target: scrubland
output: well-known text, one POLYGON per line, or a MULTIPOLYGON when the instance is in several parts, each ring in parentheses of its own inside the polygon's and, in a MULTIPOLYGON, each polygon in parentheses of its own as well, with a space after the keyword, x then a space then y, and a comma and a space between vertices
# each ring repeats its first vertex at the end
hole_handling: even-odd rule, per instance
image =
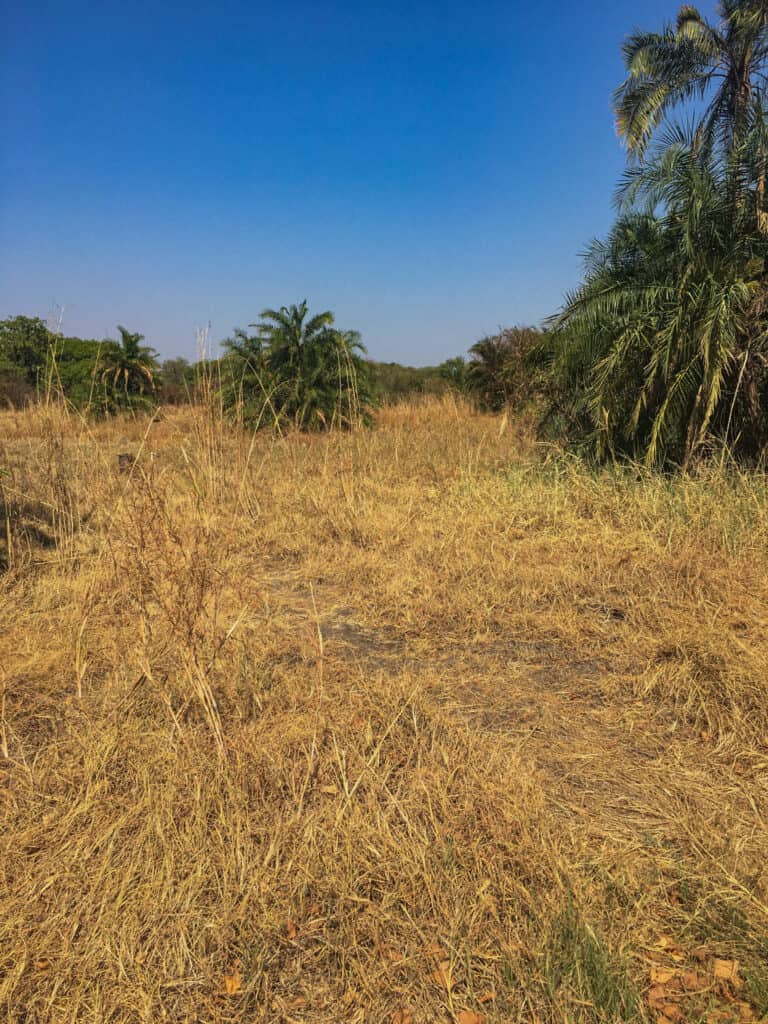
POLYGON ((0 1013, 10 1023, 436 1022, 749 1021, 768 1015, 768 522, 766 477, 717 468, 681 480, 623 468, 595 473, 558 450, 536 446, 525 423, 477 413, 449 398, 382 409, 372 430, 316 436, 255 436, 227 426, 210 406, 89 424, 54 405, 0 414, 0 940, 0 1013), (129 473, 117 471, 121 451, 137 456, 129 473))

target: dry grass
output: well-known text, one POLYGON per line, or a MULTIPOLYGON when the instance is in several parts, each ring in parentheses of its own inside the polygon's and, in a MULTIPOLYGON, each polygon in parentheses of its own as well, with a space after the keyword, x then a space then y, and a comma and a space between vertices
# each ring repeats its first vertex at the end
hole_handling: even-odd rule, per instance
POLYGON ((448 400, 384 410, 374 431, 328 437, 252 438, 230 431, 201 409, 89 426, 53 407, 0 416, 1 581, 0 586, 0 1007, 8 1022, 424 1022, 457 1020, 608 1021, 653 1019, 660 1012, 648 971, 687 976, 668 985, 665 1019, 749 1020, 768 1012, 768 647, 768 516, 764 478, 730 476, 673 481, 621 472, 593 475, 563 456, 536 451, 523 427, 475 414, 448 400), (738 960, 740 981, 713 978, 714 958, 738 960), (132 474, 116 472, 121 450, 138 454, 132 474))

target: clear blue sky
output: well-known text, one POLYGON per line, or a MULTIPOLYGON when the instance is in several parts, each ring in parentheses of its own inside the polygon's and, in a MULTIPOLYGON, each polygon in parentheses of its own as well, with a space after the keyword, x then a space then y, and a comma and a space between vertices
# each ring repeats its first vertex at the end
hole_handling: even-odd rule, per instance
POLYGON ((165 356, 195 354, 194 327, 210 320, 216 340, 255 319, 260 309, 308 299, 312 307, 333 308, 341 326, 360 329, 373 357, 426 365, 464 351, 475 339, 503 324, 539 321, 558 307, 564 291, 577 283, 584 244, 610 224, 612 191, 625 159, 614 130, 609 96, 622 77, 619 44, 633 26, 655 28, 676 12, 677 0, 555 0, 551 3, 436 0, 186 0, 55 0, 4 0, 0 22, 0 314, 46 315, 56 302, 64 307, 64 332, 102 338, 120 323, 140 332, 165 356))

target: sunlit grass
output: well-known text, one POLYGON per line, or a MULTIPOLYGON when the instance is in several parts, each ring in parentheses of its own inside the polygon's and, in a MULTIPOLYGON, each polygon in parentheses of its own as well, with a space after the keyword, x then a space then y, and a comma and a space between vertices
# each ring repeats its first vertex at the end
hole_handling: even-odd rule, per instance
POLYGON ((666 936, 699 971, 709 972, 713 957, 738 959, 747 987, 735 993, 713 983, 705 998, 727 1012, 736 996, 765 1013, 766 840, 768 528, 763 477, 718 471, 676 480, 625 469, 594 473, 563 454, 537 447, 526 424, 473 413, 452 398, 383 409, 374 430, 321 436, 251 436, 230 428, 214 406, 90 424, 55 407, 0 415, 3 518, 0 659, 1 788, 0 997, 9 1021, 388 1021, 407 1009, 416 1021, 457 1020, 463 1010, 494 1020, 611 1021, 654 1017, 645 1004, 650 965, 668 960, 666 936), (129 473, 117 471, 121 451, 138 456, 129 473), (441 983, 439 965, 448 961, 451 984, 441 983))

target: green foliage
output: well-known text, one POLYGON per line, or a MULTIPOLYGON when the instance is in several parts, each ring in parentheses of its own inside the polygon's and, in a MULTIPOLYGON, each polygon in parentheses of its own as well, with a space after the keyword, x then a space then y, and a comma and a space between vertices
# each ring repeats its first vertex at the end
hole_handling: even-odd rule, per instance
POLYGON ((605 242, 594 243, 588 256, 586 283, 566 303, 553 344, 553 367, 561 382, 560 395, 571 401, 571 427, 589 441, 599 459, 620 456, 642 459, 650 466, 687 465, 717 440, 738 455, 756 457, 768 442, 768 343, 767 238, 758 229, 753 205, 734 203, 722 165, 711 161, 705 166, 682 137, 675 145, 666 145, 634 180, 633 201, 605 242), (662 214, 650 212, 660 202, 662 214))
POLYGON ((184 356, 163 360, 159 382, 156 376, 156 384, 158 388, 158 397, 164 404, 173 405, 187 404, 193 396, 195 385, 195 368, 184 356))
POLYGON ((332 312, 325 311, 310 317, 307 302, 298 305, 263 310, 252 334, 239 329, 225 342, 226 354, 224 364, 226 379, 224 395, 227 406, 251 424, 269 422, 288 423, 301 430, 322 430, 334 427, 352 427, 363 419, 372 400, 367 379, 366 365, 361 355, 365 350, 358 332, 337 329, 332 312))
POLYGON ((102 342, 71 337, 53 339, 45 372, 46 381, 76 407, 103 413, 113 411, 115 405, 109 384, 103 377, 104 368, 114 357, 115 344, 111 342, 102 342))
POLYGON ((755 100, 759 99, 768 65, 768 9, 763 0, 721 0, 718 6, 719 24, 709 23, 694 6, 681 6, 675 25, 666 25, 662 32, 635 32, 626 40, 623 49, 627 78, 615 94, 617 125, 631 153, 642 159, 655 131, 676 107, 693 99, 704 99, 695 127, 693 145, 698 151, 711 152, 718 148, 729 151, 749 134, 755 100))
POLYGON ((118 325, 120 336, 120 343, 109 343, 105 348, 105 364, 102 373, 102 381, 106 386, 113 402, 120 407, 134 408, 149 405, 149 396, 156 391, 155 376, 158 371, 157 353, 152 349, 141 344, 144 339, 144 335, 129 332, 125 327, 118 325))
POLYGON ((89 340, 52 334, 42 319, 19 316, 0 322, 0 401, 20 405, 46 394, 58 395, 79 408, 103 413, 148 401, 154 391, 157 362, 153 351, 141 345, 142 337, 120 328, 121 342, 89 340))
POLYGON ((553 1003, 563 1002, 585 1008, 575 1019, 616 1022, 642 1020, 638 996, 631 981, 626 960, 616 956, 576 909, 573 898, 569 896, 562 913, 553 921, 542 966, 542 974, 547 995, 553 1003))
POLYGON ((585 283, 567 301, 553 333, 536 354, 554 372, 545 430, 563 432, 599 459, 630 457, 658 467, 683 466, 719 447, 743 459, 760 458, 768 443, 768 255, 765 181, 768 129, 765 114, 765 75, 768 70, 768 8, 754 0, 723 0, 719 8, 720 24, 712 27, 693 7, 682 8, 676 24, 659 33, 635 33, 624 46, 628 77, 616 94, 617 121, 634 161, 618 192, 619 217, 607 240, 593 243, 587 254, 585 283), (697 96, 704 100, 703 112, 688 130, 663 124, 672 108, 697 96))
POLYGON ((512 406, 519 408, 540 393, 542 384, 537 366, 532 360, 532 354, 542 342, 542 332, 532 327, 514 327, 502 330, 496 335, 484 337, 470 348, 470 359, 466 372, 467 384, 483 408, 496 411, 512 406))
POLYGON ((38 318, 19 316, 0 321, 0 403, 18 406, 34 399, 40 374, 45 365, 49 341, 49 333, 45 322, 38 318))
POLYGON ((393 362, 388 363, 369 361, 367 365, 372 393, 378 402, 397 402, 417 394, 442 394, 452 383, 449 378, 450 372, 443 372, 447 364, 440 366, 412 367, 393 362))
POLYGON ((447 382, 448 386, 453 390, 461 394, 467 394, 471 387, 471 383, 469 375, 469 369, 467 361, 464 357, 459 356, 447 360, 438 367, 438 372, 441 379, 447 382))
POLYGON ((273 400, 275 387, 272 375, 267 365, 267 355, 265 341, 258 335, 237 327, 231 337, 224 341, 225 355, 221 362, 220 372, 224 382, 223 396, 226 407, 231 411, 236 410, 239 417, 248 424, 256 426, 279 419, 273 400))
POLYGON ((18 316, 0 322, 0 368, 22 374, 26 382, 33 387, 38 383, 38 374, 45 364, 49 341, 49 331, 44 321, 39 318, 31 318, 24 316, 18 316))

